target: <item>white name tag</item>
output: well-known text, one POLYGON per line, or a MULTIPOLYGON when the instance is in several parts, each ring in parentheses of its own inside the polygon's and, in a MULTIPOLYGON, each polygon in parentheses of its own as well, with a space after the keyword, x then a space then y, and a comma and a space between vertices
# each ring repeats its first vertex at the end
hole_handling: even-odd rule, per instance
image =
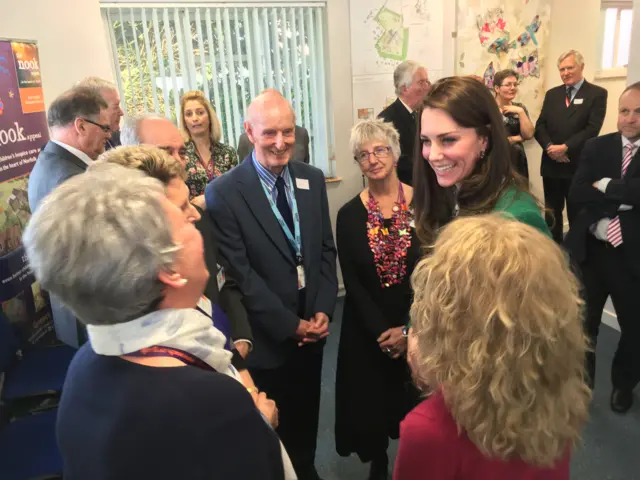
POLYGON ((226 278, 223 266, 217 265, 218 272, 216 277, 217 281, 218 291, 221 291, 225 283, 226 279, 226 278))
POLYGON ((197 306, 209 316, 212 317, 212 304, 210 300, 206 297, 203 295, 198 302, 197 306))
POLYGON ((296 178, 296 185, 298 189, 307 190, 309 190, 309 180, 307 179, 296 178))
POLYGON ((574 102, 573 103, 577 105, 583 104, 584 99, 582 98, 578 98, 580 99, 574 99, 574 102))
POLYGON ((297 268, 298 290, 300 290, 306 287, 306 281, 304 269, 303 265, 298 265, 297 268))

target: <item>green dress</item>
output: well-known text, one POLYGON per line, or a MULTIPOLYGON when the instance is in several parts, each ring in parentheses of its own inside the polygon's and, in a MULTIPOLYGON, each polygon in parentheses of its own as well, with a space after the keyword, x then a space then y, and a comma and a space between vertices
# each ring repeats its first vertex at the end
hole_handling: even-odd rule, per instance
POLYGON ((187 158, 185 167, 187 172, 188 177, 186 183, 189 188, 190 194, 190 199, 203 194, 208 183, 218 176, 222 175, 232 168, 238 165, 238 157, 234 148, 230 146, 217 142, 211 141, 211 159, 207 166, 205 167, 198 153, 194 142, 192 140, 185 143, 186 154, 187 158))
POLYGON ((538 205, 533 197, 529 193, 523 192, 519 192, 514 186, 505 191, 495 206, 494 212, 504 212, 516 220, 531 226, 543 233, 551 238, 552 236, 538 205))
MULTIPOLYGON (((552 239, 552 235, 541 213, 540 209, 533 196, 528 193, 519 191, 514 187, 509 187, 503 194, 495 206, 493 213, 504 212, 506 216, 535 228, 552 239)), ((406 326, 411 327, 410 319, 406 326)))

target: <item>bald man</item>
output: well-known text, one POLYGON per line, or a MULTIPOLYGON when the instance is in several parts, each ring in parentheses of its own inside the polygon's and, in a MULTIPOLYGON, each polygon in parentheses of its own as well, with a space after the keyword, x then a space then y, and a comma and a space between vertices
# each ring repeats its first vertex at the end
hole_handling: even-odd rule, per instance
POLYGON ((228 173, 215 179, 205 190, 207 212, 211 217, 220 251, 228 260, 231 272, 238 281, 254 336, 254 349, 247 359, 250 372, 258 388, 276 401, 279 409, 278 433, 290 455, 300 480, 315 480, 319 478, 314 465, 318 424, 322 357, 324 342, 337 297, 336 254, 330 220, 326 188, 323 173, 315 167, 291 160, 295 137, 295 115, 288 101, 275 91, 268 90, 254 99, 248 109, 244 127, 255 148, 250 157, 228 173))

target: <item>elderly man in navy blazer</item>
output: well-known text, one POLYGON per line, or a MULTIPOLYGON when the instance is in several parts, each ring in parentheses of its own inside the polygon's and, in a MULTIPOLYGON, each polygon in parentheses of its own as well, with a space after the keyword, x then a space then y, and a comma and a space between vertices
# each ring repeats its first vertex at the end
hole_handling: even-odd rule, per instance
POLYGON ((276 401, 280 412, 278 432, 291 458, 299 478, 303 480, 319 478, 314 465, 318 424, 323 340, 328 334, 328 323, 334 309, 337 295, 336 252, 330 221, 327 194, 323 174, 319 169, 300 162, 290 162, 295 141, 295 115, 288 101, 277 91, 267 90, 254 99, 248 109, 244 127, 255 149, 240 165, 218 178, 207 187, 205 195, 208 212, 211 216, 220 251, 228 260, 231 271, 244 295, 244 301, 254 336, 254 349, 247 358, 250 372, 258 388, 276 401))

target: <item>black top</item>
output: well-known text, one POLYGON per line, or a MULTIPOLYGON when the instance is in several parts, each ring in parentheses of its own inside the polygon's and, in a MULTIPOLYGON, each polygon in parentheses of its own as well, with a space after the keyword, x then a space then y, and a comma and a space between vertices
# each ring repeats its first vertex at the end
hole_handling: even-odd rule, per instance
MULTIPOLYGON (((417 396, 411 386, 411 380, 405 356, 393 360, 380 349, 377 339, 387 329, 404 325, 407 321, 412 298, 409 278, 420 255, 420 246, 413 228, 408 256, 407 271, 401 283, 385 288, 381 286, 367 238, 367 210, 358 195, 342 207, 338 214, 336 231, 339 257, 346 293, 339 347, 336 377, 335 435, 337 452, 343 457, 356 452, 364 463, 387 449, 389 438, 398 438, 400 422, 415 404, 417 396)), ((386 219, 385 226, 389 227, 392 220, 386 219)))
MULTIPOLYGON (((367 334, 375 340, 387 329, 406 324, 408 319, 408 313, 412 298, 409 279, 414 267, 420 256, 420 245, 414 229, 411 229, 411 245, 407 253, 407 271, 401 283, 382 289, 371 251, 369 247, 366 226, 368 214, 359 194, 340 209, 337 221, 337 244, 346 293, 346 301, 350 306, 350 310, 367 334)), ((385 220, 387 224, 391 221, 385 220)))
MULTIPOLYGON (((517 171, 528 179, 528 162, 524 147, 523 142, 517 142, 512 144, 512 160, 517 171)), ((507 136, 520 136, 521 134, 519 116, 512 113, 503 114, 503 120, 507 136)), ((529 116, 528 111, 524 105, 513 101, 512 105, 514 106, 523 108, 526 115, 529 116)))
POLYGON ((265 422, 244 387, 232 377, 191 366, 158 368, 131 363, 121 358, 97 355, 88 343, 78 351, 69 368, 59 407, 57 430, 58 442, 65 466, 64 480, 132 480, 149 479, 160 480, 191 479, 280 479, 284 478, 279 439, 265 422))

